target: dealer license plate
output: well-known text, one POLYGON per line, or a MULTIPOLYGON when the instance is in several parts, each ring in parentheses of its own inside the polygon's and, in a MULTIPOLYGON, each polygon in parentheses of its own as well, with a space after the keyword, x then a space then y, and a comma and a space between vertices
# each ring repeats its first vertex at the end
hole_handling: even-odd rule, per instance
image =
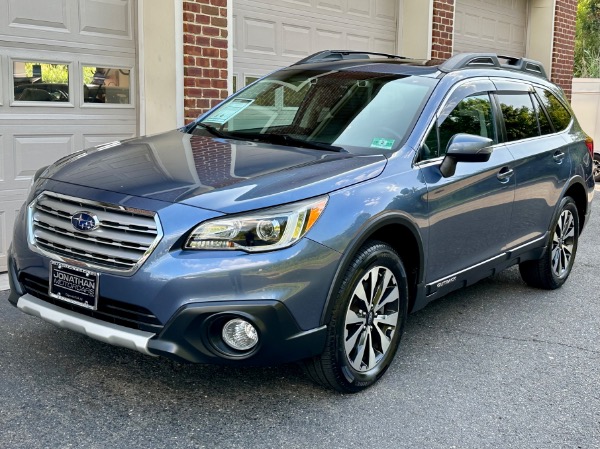
POLYGON ((49 295, 54 298, 86 308, 96 310, 97 306, 98 288, 98 273, 77 267, 54 261, 51 261, 50 270, 49 295))

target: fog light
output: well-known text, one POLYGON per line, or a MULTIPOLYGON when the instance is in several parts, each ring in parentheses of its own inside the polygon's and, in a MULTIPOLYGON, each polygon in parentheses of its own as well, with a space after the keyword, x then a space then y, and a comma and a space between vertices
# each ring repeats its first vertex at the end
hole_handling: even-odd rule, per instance
POLYGON ((249 322, 239 318, 228 321, 224 326, 222 332, 222 337, 225 343, 232 348, 241 351, 245 351, 254 347, 258 342, 258 334, 256 328, 249 322))

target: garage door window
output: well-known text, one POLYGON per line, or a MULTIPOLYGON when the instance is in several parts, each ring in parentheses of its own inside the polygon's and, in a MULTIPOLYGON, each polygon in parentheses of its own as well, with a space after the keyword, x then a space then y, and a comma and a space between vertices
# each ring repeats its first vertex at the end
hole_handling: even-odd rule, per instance
POLYGON ((83 77, 83 93, 84 103, 111 104, 131 104, 130 85, 130 69, 100 67, 84 66, 82 75, 83 77))
POLYGON ((44 63, 32 61, 13 61, 13 100, 16 102, 34 102, 65 103, 69 103, 69 67, 67 64, 53 63, 44 63))

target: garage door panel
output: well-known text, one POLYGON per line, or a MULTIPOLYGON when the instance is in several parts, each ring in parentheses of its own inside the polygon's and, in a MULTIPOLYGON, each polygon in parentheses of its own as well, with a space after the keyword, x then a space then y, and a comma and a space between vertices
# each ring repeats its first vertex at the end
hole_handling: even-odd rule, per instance
POLYGON ((395 53, 396 44, 398 0, 234 0, 233 22, 234 74, 237 78, 237 87, 243 86, 245 78, 261 76, 321 50, 332 49, 346 49, 395 53))
POLYGON ((311 31, 310 27, 306 27, 287 24, 282 24, 282 55, 285 56, 295 58, 300 58, 309 54, 310 50, 310 45, 311 31))
POLYGON ((313 36, 314 36, 313 43, 313 48, 315 52, 317 51, 329 49, 345 49, 344 41, 344 37, 342 31, 335 31, 324 29, 317 29, 313 36))
POLYGON ((374 45, 372 45, 372 49, 378 49, 375 51, 391 54, 395 54, 396 44, 395 40, 385 39, 380 39, 376 38, 373 41, 374 45))
POLYGON ((331 11, 340 12, 340 14, 343 10, 343 4, 342 0, 317 0, 316 6, 321 9, 331 11))
POLYGON ((134 9, 135 5, 134 0, 4 0, 0 6, 0 41, 12 42, 18 46, 27 43, 43 45, 58 45, 72 48, 76 51, 82 51, 82 43, 89 48, 100 49, 106 51, 107 47, 113 47, 113 52, 118 51, 135 54, 134 9), (6 15, 1 9, 5 7, 6 15))
POLYGON ((349 48, 358 51, 368 51, 371 46, 370 43, 370 37, 362 35, 364 36, 349 34, 347 36, 347 44, 348 42, 347 48, 349 48))
POLYGON ((107 37, 133 39, 132 4, 130 0, 79 0, 80 22, 80 33, 85 34, 99 35, 107 37))
POLYGON ((246 52, 261 53, 275 55, 276 53, 275 45, 276 41, 276 23, 273 21, 265 19, 252 18, 243 18, 243 42, 242 51, 246 52))
POLYGON ((361 0, 348 0, 348 14, 364 17, 371 17, 371 4, 369 1, 361 0))
POLYGON ((524 56, 526 50, 527 0, 507 0, 503 1, 479 0, 458 0, 456 4, 454 44, 454 53, 478 51, 489 52, 519 56, 524 56))
POLYGON ((375 0, 375 11, 376 9, 375 17, 381 19, 385 21, 395 22, 397 17, 398 2, 392 2, 385 0, 375 0))
POLYGON ((14 181, 22 181, 29 182, 38 168, 52 163, 59 158, 66 156, 74 151, 74 137, 72 134, 58 135, 51 134, 49 135, 17 135, 13 137, 13 147, 15 151, 14 181))
POLYGON ((8 0, 8 6, 9 12, 8 17, 8 26, 13 27, 22 27, 32 29, 50 30, 61 32, 69 32, 69 17, 67 9, 67 0, 45 0, 43 3, 36 0, 8 0))

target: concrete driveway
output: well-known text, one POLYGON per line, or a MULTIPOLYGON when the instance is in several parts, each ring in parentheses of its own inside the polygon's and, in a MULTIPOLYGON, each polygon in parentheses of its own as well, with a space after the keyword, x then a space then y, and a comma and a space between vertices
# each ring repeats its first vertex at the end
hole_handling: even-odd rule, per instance
POLYGON ((295 365, 267 368, 240 369, 205 366, 183 365, 102 344, 83 336, 57 328, 19 312, 6 301, 7 292, 0 293, 0 448, 284 448, 568 448, 600 448, 600 215, 598 205, 580 243, 576 266, 566 286, 551 292, 528 288, 513 268, 445 298, 410 316, 398 357, 385 377, 374 387, 358 395, 339 395, 312 385, 295 365))

